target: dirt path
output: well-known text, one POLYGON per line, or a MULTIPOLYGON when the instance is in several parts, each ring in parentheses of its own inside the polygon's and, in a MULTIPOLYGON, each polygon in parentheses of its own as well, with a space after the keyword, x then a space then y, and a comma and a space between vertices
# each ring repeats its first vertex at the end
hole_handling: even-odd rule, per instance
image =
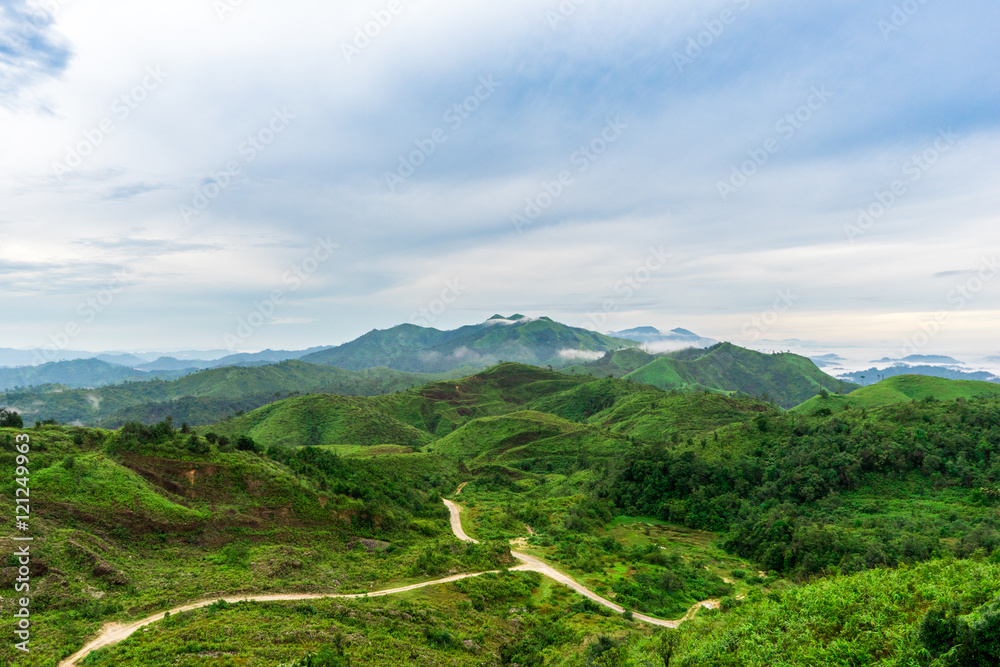
MULTIPOLYGON (((486 572, 455 575, 445 578, 379 591, 354 594, 273 594, 216 598, 202 600, 161 612, 128 624, 111 623, 104 626, 98 636, 74 654, 59 663, 59 667, 72 667, 93 651, 122 641, 143 627, 163 619, 167 613, 174 614, 207 606, 220 599, 230 603, 245 601, 291 601, 330 598, 355 598, 384 596, 451 582, 466 578, 480 576, 486 572)), ((510 569, 514 571, 535 571, 560 583, 595 602, 620 613, 625 612, 622 607, 596 594, 538 558, 512 550, 511 554, 522 563, 510 569)), ((692 618, 699 608, 712 608, 718 605, 718 600, 708 600, 695 604, 682 619, 674 621, 659 619, 633 612, 634 619, 662 627, 677 628, 681 622, 692 618)), ((456 537, 462 541, 479 543, 466 534, 461 524, 461 507, 450 500, 442 499, 449 510, 451 528, 456 537)))

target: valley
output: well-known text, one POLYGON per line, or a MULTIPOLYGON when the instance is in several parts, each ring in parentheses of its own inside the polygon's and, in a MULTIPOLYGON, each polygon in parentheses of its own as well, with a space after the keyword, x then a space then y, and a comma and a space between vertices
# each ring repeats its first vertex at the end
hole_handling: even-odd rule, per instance
MULTIPOLYGON (((856 664, 876 664, 886 656, 929 665, 979 664, 998 613, 990 585, 1000 574, 1000 404, 993 384, 904 376, 839 395, 824 388, 792 410, 739 390, 669 389, 639 382, 623 368, 619 378, 505 362, 468 374, 379 395, 292 394, 245 413, 205 425, 130 422, 115 430, 53 424, 0 429, 3 466, 13 466, 15 434, 30 435, 33 455, 33 654, 29 662, 0 646, 9 664, 219 665, 314 664, 727 665, 755 663, 778 646, 802 665, 845 649, 869 656, 856 664), (796 627, 798 639, 786 645, 765 638, 775 618, 812 603, 823 604, 831 622, 796 627), (893 632, 858 633, 850 629, 873 613, 893 632), (922 627, 948 619, 935 654, 922 627), (976 585, 948 583, 975 571, 976 585), (900 586, 919 595, 905 599, 892 592, 900 586)), ((14 562, 0 569, 3 605, 12 604, 14 562)), ((4 507, 13 505, 13 485, 0 486, 4 507)))

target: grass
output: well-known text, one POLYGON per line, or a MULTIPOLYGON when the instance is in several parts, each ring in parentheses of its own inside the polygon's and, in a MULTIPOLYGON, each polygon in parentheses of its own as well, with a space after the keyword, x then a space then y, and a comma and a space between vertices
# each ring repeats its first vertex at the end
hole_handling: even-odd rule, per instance
POLYGON ((979 397, 1000 396, 1000 384, 968 380, 954 380, 918 375, 901 375, 888 378, 872 385, 857 389, 846 395, 838 395, 816 396, 793 408, 792 412, 802 414, 813 414, 826 409, 834 414, 849 409, 875 408, 931 398, 941 401, 967 400, 979 397))
POLYGON ((650 630, 616 616, 569 611, 574 604, 583 606, 581 597, 532 573, 510 573, 422 589, 392 597, 361 600, 315 600, 304 602, 220 604, 175 615, 116 645, 97 652, 85 664, 154 667, 195 664, 265 666, 288 664, 328 647, 350 660, 350 665, 481 665, 497 653, 532 655, 549 665, 575 665, 585 651, 580 638, 597 633, 627 638, 648 637, 650 630), (555 635, 548 631, 554 626, 561 630, 555 635))

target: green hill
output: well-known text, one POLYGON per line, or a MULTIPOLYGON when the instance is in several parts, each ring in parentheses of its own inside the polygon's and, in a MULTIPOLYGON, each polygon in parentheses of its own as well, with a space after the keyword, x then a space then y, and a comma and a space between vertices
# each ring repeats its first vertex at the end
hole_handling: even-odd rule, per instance
POLYGON ((12 368, 0 368, 0 391, 7 390, 17 387, 31 387, 43 385, 57 384, 72 388, 80 388, 97 387, 129 380, 148 380, 156 378, 176 378, 185 371, 170 371, 150 372, 142 371, 92 358, 46 363, 41 365, 12 368))
POLYGON ((428 450, 461 461, 472 470, 491 465, 498 465, 518 467, 518 463, 531 463, 537 459, 544 459, 548 472, 563 472, 580 457, 608 457, 628 446, 623 436, 612 436, 593 427, 571 422, 545 413, 526 411, 495 417, 489 417, 474 420, 434 443, 428 450))
POLYGON ((602 377, 611 376, 617 378, 621 378, 655 360, 657 356, 644 351, 640 348, 636 347, 619 350, 610 351, 600 359, 587 363, 574 364, 561 369, 563 373, 576 374, 582 373, 602 377))
POLYGON ((516 315, 508 319, 496 316, 484 323, 446 331, 406 324, 386 330, 375 330, 341 346, 302 357, 303 361, 354 370, 378 366, 383 366, 409 372, 445 372, 461 366, 487 367, 501 361, 513 361, 542 366, 564 366, 572 361, 572 352, 601 352, 639 345, 633 341, 614 338, 588 330, 570 327, 547 318, 531 319, 516 315))
POLYGON ((276 402, 239 417, 231 419, 211 427, 215 433, 232 437, 247 436, 267 446, 372 445, 389 444, 418 448, 434 439, 428 434, 395 418, 366 399, 326 394, 315 394, 276 402))
POLYGON ((666 390, 704 390, 720 392, 738 392, 754 396, 766 396, 782 407, 788 408, 799 404, 823 390, 840 394, 857 386, 834 378, 824 373, 809 359, 789 353, 767 354, 745 349, 728 343, 723 343, 706 350, 686 351, 681 359, 670 356, 661 357, 626 375, 626 379, 651 385, 666 390))
POLYGON ((319 392, 349 395, 378 395, 410 388, 435 380, 464 374, 462 368, 450 373, 430 375, 407 373, 386 368, 371 368, 360 371, 350 371, 292 360, 271 365, 227 367, 204 370, 170 381, 158 380, 120 383, 91 390, 54 386, 0 393, 0 405, 10 406, 22 414, 27 423, 49 419, 64 423, 75 423, 116 427, 128 421, 155 423, 169 415, 178 423, 201 425, 212 423, 238 411, 248 411, 287 395, 319 392))
POLYGON ((872 385, 857 389, 847 395, 818 395, 791 409, 795 413, 812 414, 826 410, 835 413, 851 408, 871 408, 913 401, 932 399, 947 401, 980 397, 1000 396, 1000 385, 995 383, 970 380, 957 380, 919 375, 903 375, 888 378, 872 385))

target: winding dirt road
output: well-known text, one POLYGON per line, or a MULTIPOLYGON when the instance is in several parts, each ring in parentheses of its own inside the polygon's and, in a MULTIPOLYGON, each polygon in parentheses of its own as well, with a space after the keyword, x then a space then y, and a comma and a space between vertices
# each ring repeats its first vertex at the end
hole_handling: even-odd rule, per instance
MULTIPOLYGON (((623 608, 591 591, 538 558, 515 551, 511 551, 512 555, 523 563, 511 569, 534 571, 561 583, 595 602, 620 613, 624 612, 623 608)), ((443 501, 449 509, 451 525, 454 534, 461 540, 475 543, 479 542, 466 534, 461 524, 461 507, 452 501, 445 499, 443 501)), ((637 613, 632 613, 635 619, 654 625, 676 629, 682 621, 669 621, 655 618, 637 613)), ((695 606, 695 608, 711 603, 705 602, 695 606)))
MULTIPOLYGON (((483 575, 488 572, 481 572, 456 575, 440 579, 379 591, 355 594, 274 594, 213 598, 199 601, 158 613, 128 624, 111 623, 104 626, 98 636, 74 654, 59 663, 59 667, 72 667, 93 651, 122 641, 143 627, 163 619, 167 613, 174 614, 207 606, 222 598, 229 603, 244 601, 268 602, 273 601, 291 601, 330 598, 356 598, 385 596, 483 575)), ((510 569, 516 571, 534 571, 561 583, 595 602, 620 613, 624 611, 622 607, 598 595, 539 559, 513 550, 512 555, 522 563, 510 569)), ((694 605, 682 619, 675 621, 663 620, 637 613, 633 614, 634 619, 662 627, 677 628, 681 622, 690 618, 701 607, 711 608, 717 601, 705 601, 694 605)), ((466 534, 461 523, 461 507, 450 500, 444 499, 444 503, 449 508, 451 528, 457 538, 465 542, 479 543, 466 534)))

